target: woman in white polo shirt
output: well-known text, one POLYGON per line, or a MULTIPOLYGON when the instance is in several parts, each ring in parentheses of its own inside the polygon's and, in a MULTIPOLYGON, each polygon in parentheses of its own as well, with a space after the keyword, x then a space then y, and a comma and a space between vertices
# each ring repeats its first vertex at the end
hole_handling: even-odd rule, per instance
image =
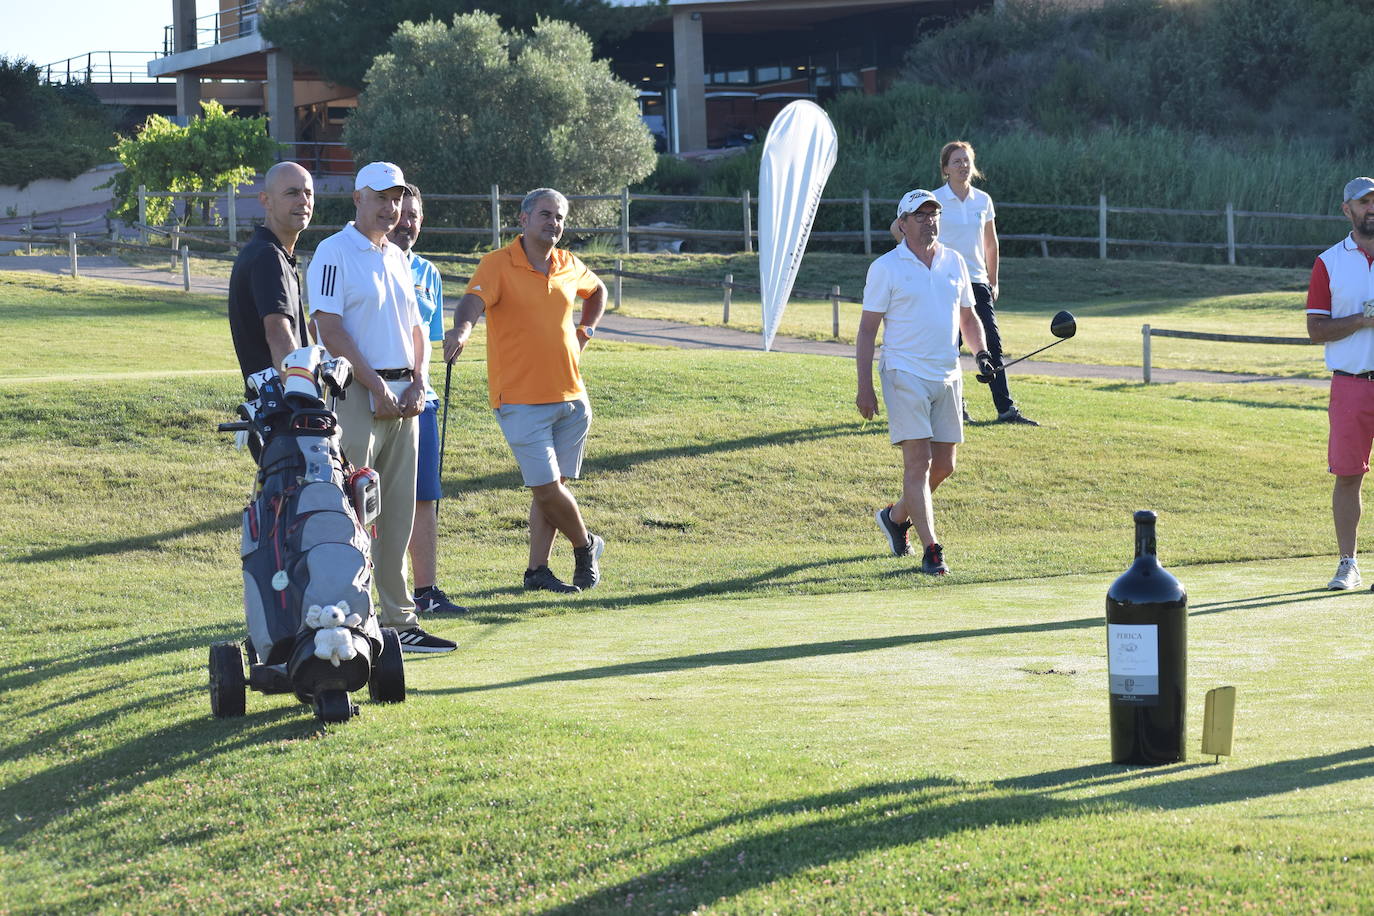
MULTIPOLYGON (((999 365, 1003 359, 1002 346, 994 305, 998 295, 999 249, 993 202, 985 192, 972 186, 973 180, 983 177, 976 167, 974 148, 967 141, 954 141, 944 145, 940 153, 940 170, 947 183, 933 192, 942 207, 940 242, 961 254, 966 261, 975 298, 975 310, 983 327, 987 350, 999 365)), ((1000 422, 1039 425, 1021 413, 1010 394, 1005 373, 995 373, 989 386, 1000 422)))

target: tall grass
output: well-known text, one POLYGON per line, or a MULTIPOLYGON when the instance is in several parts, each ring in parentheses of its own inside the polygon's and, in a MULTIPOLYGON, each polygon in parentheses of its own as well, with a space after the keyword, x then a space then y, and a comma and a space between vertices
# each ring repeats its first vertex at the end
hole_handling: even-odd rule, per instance
MULTIPOLYGON (((1351 157, 1333 158, 1317 142, 1293 138, 1246 142, 1216 139, 1162 126, 1117 126, 1054 136, 1027 129, 978 126, 930 103, 930 89, 871 97, 849 97, 829 110, 840 135, 840 156, 825 189, 826 198, 896 198, 913 187, 939 187, 938 150, 949 139, 966 139, 975 146, 984 188, 996 202, 1096 207, 1102 194, 1110 206, 1224 211, 1228 203, 1239 211, 1331 215, 1332 221, 1237 217, 1236 243, 1310 245, 1312 250, 1245 253, 1245 263, 1269 266, 1308 266, 1316 252, 1346 232, 1339 220, 1342 187, 1350 178, 1370 171, 1370 164, 1351 157)), ((1108 237, 1183 242, 1225 243, 1227 227, 1223 216, 1111 214, 1108 237)), ((1097 211, 1003 208, 997 218, 1002 234, 1040 234, 1097 238, 1097 211)), ((734 195, 757 190, 759 150, 721 164, 706 181, 707 194, 734 195)), ((862 207, 833 205, 819 209, 816 231, 861 230, 862 207)), ((734 229, 741 224, 737 206, 701 205, 693 216, 704 225, 734 229)), ((1225 251, 1139 248, 1133 254, 1216 263, 1225 259, 1225 251)), ((872 227, 882 238, 893 214, 885 204, 872 209, 872 227)), ((1038 253, 1038 244, 1010 242, 1005 251, 1012 256, 1038 253)), ((815 242, 813 248, 854 250, 857 245, 815 242)), ((1069 253, 1087 255, 1097 250, 1095 241, 1069 253)))

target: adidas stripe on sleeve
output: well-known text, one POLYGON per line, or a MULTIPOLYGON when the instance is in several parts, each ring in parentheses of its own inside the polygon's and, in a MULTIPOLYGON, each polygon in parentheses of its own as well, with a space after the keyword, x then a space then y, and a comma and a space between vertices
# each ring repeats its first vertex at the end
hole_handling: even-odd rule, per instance
POLYGON ((307 293, 310 310, 342 315, 344 310, 342 260, 331 246, 322 243, 310 262, 307 274, 307 293))

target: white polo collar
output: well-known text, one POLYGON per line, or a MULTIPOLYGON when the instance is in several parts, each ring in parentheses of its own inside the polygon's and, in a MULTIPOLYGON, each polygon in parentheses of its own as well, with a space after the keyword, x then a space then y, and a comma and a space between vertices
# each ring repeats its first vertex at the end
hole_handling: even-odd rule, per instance
POLYGON ((349 237, 355 246, 362 251, 370 250, 384 253, 387 247, 393 245, 384 237, 380 248, 372 243, 368 238, 357 229, 354 221, 348 221, 342 232, 349 237))
MULTIPOLYGON (((925 268, 925 264, 916 255, 905 242, 905 238, 897 244, 900 251, 899 257, 912 261, 925 268)), ((938 237, 931 263, 931 270, 939 258, 945 246, 939 242, 938 237)))

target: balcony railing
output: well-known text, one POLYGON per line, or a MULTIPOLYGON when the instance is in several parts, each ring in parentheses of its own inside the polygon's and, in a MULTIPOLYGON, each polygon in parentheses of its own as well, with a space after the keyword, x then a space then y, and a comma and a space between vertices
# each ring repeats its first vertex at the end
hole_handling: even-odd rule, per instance
MULTIPOLYGON (((238 6, 222 10, 194 19, 194 47, 205 47, 258 33, 260 3, 256 0, 248 0, 238 6)), ((164 26, 163 57, 178 53, 174 25, 164 26)))
POLYGON ((86 83, 139 83, 160 82, 162 79, 149 77, 147 71, 147 63, 158 55, 154 52, 108 51, 94 51, 42 66, 42 81, 51 84, 86 83))

